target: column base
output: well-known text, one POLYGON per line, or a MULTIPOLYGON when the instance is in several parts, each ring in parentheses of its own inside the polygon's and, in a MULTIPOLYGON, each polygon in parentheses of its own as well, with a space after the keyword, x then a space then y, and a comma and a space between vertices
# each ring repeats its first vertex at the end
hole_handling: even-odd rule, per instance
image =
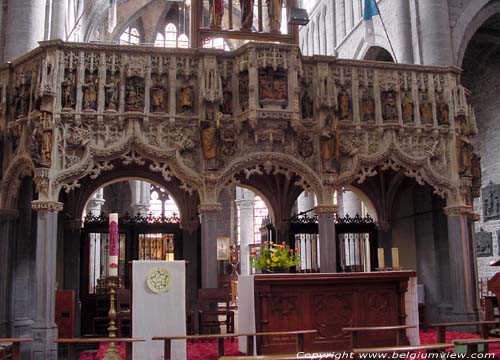
POLYGON ((57 326, 35 325, 33 327, 32 360, 57 360, 57 345, 55 341, 58 337, 58 333, 57 326))

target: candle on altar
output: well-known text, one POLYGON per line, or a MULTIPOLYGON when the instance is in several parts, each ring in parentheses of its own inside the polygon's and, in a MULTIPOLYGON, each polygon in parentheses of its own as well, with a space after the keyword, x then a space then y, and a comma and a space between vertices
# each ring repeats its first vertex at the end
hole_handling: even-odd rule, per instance
POLYGON ((384 250, 383 248, 378 248, 378 265, 379 269, 385 269, 385 265, 384 250))
POLYGON ((109 216, 109 263, 108 276, 118 276, 118 254, 119 256, 118 240, 119 236, 118 231, 118 213, 110 213, 109 216))
POLYGON ((400 268, 399 259, 399 248, 392 248, 392 266, 394 269, 398 269, 400 268))

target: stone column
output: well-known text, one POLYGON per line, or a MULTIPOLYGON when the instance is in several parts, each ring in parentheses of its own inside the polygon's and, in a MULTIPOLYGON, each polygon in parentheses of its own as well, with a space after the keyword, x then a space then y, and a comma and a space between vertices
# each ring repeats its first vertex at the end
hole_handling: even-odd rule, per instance
POLYGON ((397 0, 390 2, 390 6, 394 9, 396 25, 397 29, 397 36, 394 36, 395 43, 394 45, 398 63, 412 64, 414 62, 413 55, 413 47, 411 27, 410 4, 409 0, 397 0))
POLYGON ((333 273, 337 272, 337 263, 336 254, 337 250, 336 245, 336 238, 334 216, 337 209, 335 206, 330 206, 320 205, 315 208, 315 211, 318 216, 320 263, 320 271, 323 273, 333 273))
POLYGON ((89 201, 86 209, 87 213, 90 213, 95 216, 99 216, 101 212, 101 209, 104 203, 105 203, 105 199, 103 197, 103 188, 101 188, 95 193, 94 197, 90 200, 89 201))
POLYGON ((343 204, 344 216, 348 214, 351 217, 357 216, 355 215, 358 214, 362 217, 362 206, 361 202, 354 192, 348 191, 346 191, 343 195, 343 204))
POLYGON ((57 242, 57 224, 58 212, 62 210, 63 204, 58 202, 48 201, 32 201, 33 210, 37 212, 36 267, 35 265, 36 277, 36 282, 34 302, 35 314, 33 329, 33 343, 32 348, 33 354, 32 359, 57 360, 57 346, 54 342, 57 337, 57 326, 55 323, 55 297, 57 242))
POLYGON ((250 190, 242 188, 238 188, 237 195, 237 199, 235 202, 239 210, 240 226, 240 263, 241 275, 250 275, 249 250, 249 245, 254 243, 254 216, 255 194, 250 190))
POLYGON ((439 65, 444 66, 453 65, 451 38, 449 17, 447 0, 418 0, 418 6, 420 23, 419 24, 420 41, 422 48, 422 61, 424 65, 439 65))
POLYGON ((0 337, 10 337, 11 316, 10 315, 11 293, 12 268, 13 268, 12 240, 13 238, 15 221, 18 216, 17 210, 7 209, 0 209, 0 253, 2 257, 2 261, 0 261, 0 337))
POLYGON ((132 202, 131 207, 134 213, 135 214, 139 213, 144 216, 148 215, 149 211, 151 192, 151 184, 143 181, 130 181, 131 190, 132 196, 132 202))
POLYGON ((9 0, 8 2, 6 26, 4 27, 5 31, 5 38, 4 61, 11 61, 38 46, 38 41, 44 40, 45 31, 45 14, 46 0, 9 0))
POLYGON ((222 208, 221 204, 217 203, 209 204, 199 204, 199 210, 201 226, 201 264, 202 284, 202 288, 215 288, 218 286, 217 279, 218 272, 217 253, 217 245, 216 241, 217 235, 217 217, 222 208))
POLYGON ((68 0, 53 0, 52 5, 52 14, 50 35, 50 39, 59 39, 66 40, 66 31, 65 27, 67 22, 66 21, 67 6, 68 0))
POLYGON ((475 282, 473 278, 475 273, 471 255, 473 243, 473 236, 471 229, 469 216, 470 208, 466 206, 448 207, 444 209, 447 216, 448 233, 451 282, 450 286, 452 293, 451 299, 453 307, 453 317, 452 321, 469 321, 477 319, 474 311, 476 295, 475 282))
POLYGON ((73 290, 75 294, 75 314, 74 333, 76 337, 80 336, 81 304, 79 295, 80 283, 80 246, 82 221, 78 219, 65 219, 64 224, 64 247, 63 245, 64 251, 64 278, 63 288, 66 290, 73 290))
POLYGON ((297 200, 297 212, 299 213, 311 210, 306 214, 310 217, 314 215, 315 199, 314 193, 305 191, 301 194, 300 194, 297 200))

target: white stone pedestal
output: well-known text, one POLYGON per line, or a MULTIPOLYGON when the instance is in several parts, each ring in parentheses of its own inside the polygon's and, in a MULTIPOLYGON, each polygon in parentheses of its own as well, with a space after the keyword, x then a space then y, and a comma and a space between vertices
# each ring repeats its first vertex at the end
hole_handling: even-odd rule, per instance
MULTIPOLYGON (((163 360, 163 341, 151 340, 153 336, 186 336, 185 285, 185 261, 133 261, 132 268, 132 321, 133 337, 145 339, 145 343, 135 343, 133 347, 133 358, 144 360, 163 360), (163 293, 155 293, 147 285, 148 274, 155 268, 162 268, 167 269, 171 276, 171 286, 169 290, 163 293)), ((172 359, 186 360, 186 341, 172 341, 172 359)))

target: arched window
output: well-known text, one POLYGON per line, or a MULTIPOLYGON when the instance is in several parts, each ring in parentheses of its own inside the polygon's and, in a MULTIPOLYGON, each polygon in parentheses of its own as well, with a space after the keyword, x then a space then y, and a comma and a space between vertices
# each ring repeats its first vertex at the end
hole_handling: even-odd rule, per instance
POLYGON ((210 48, 219 49, 223 50, 228 51, 230 50, 229 46, 226 41, 222 38, 209 38, 204 42, 203 47, 206 48, 210 48))
POLYGON ((155 42, 155 46, 160 47, 168 47, 173 48, 177 47, 182 48, 188 48, 189 44, 189 40, 186 34, 181 34, 177 36, 178 32, 177 27, 172 23, 168 23, 165 28, 163 32, 158 32, 155 42))
POLYGON ((122 45, 135 45, 140 43, 140 34, 137 28, 135 27, 128 27, 128 28, 124 30, 120 37, 119 42, 122 45))

